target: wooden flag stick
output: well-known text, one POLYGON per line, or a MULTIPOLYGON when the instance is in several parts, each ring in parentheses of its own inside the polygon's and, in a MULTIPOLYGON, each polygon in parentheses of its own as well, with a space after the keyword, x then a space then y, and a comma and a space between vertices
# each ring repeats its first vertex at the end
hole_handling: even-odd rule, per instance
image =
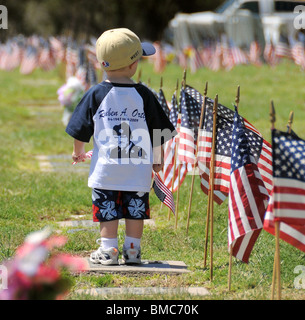
POLYGON ((273 271, 272 279, 271 294, 271 300, 274 300, 275 289, 276 273, 276 254, 274 254, 274 258, 273 271))
POLYGON ((292 125, 294 113, 295 112, 291 111, 289 116, 288 125, 288 133, 291 133, 292 129, 292 127, 291 129, 292 125))
POLYGON ((176 200, 175 217, 175 229, 177 229, 178 219, 178 214, 179 204, 180 186, 179 188, 180 184, 180 177, 181 171, 181 167, 179 164, 178 169, 178 183, 177 196, 176 200))
MULTIPOLYGON (((176 140, 174 155, 174 164, 173 171, 172 184, 171 188, 172 194, 174 191, 174 185, 176 177, 175 174, 176 174, 177 162, 178 144, 177 140, 176 138, 172 138, 176 140)), ((180 118, 181 116, 179 112, 178 113, 178 118, 176 128, 178 131, 178 135, 179 133, 180 127, 178 130, 178 126, 180 126, 180 118)), ((177 98, 178 87, 179 85, 179 81, 177 78, 176 90, 175 88, 174 94, 176 97, 177 98)), ((171 210, 169 207, 168 209, 168 221, 170 221, 171 214, 171 210)))
MULTIPOLYGON (((231 243, 229 253, 229 263, 228 280, 228 289, 230 292, 231 288, 231 283, 232 265, 232 261, 233 247, 231 243)), ((238 86, 237 91, 236 97, 235 99, 235 103, 238 111, 240 99, 240 86, 238 86)))
POLYGON ((280 266, 280 250, 279 239, 280 227, 280 223, 279 221, 275 221, 275 235, 276 239, 275 256, 276 258, 275 267, 277 279, 276 283, 277 285, 277 299, 280 300, 281 300, 281 285, 280 266))
MULTIPOLYGON (((273 275, 272 279, 271 296, 271 300, 274 300, 275 288, 275 284, 277 279, 277 298, 280 299, 281 297, 280 273, 279 247, 279 238, 280 228, 278 220, 275 224, 276 247, 275 255, 274 256, 273 275)), ((271 102, 270 113, 270 120, 272 124, 272 129, 274 129, 275 117, 275 112, 273 102, 271 102)), ((291 133, 291 128, 293 120, 293 111, 291 111, 289 116, 288 125, 288 132, 291 133)))
MULTIPOLYGON (((181 167, 179 164, 178 169, 178 183, 177 196, 176 200, 175 217, 175 229, 177 229, 178 217, 179 205, 180 187, 180 179, 181 167)), ((183 78, 181 86, 185 91, 186 85, 186 70, 184 70, 183 78)), ((181 115, 181 107, 179 111, 180 117, 181 115)), ((178 138, 179 142, 181 141, 178 138)), ((181 102, 182 101, 178 102, 181 103, 181 102)), ((178 155, 177 155, 178 157, 180 156, 178 155)))
MULTIPOLYGON (((276 263, 277 259, 276 254, 276 250, 274 256, 273 273, 272 279, 271 296, 271 300, 275 299, 274 298, 275 289, 276 273, 276 263)), ((270 107, 270 111, 269 113, 271 125, 271 130, 275 129, 274 128, 275 121, 276 119, 275 114, 275 110, 273 101, 271 99, 270 107)))
POLYGON ((204 92, 203 100, 202 104, 201 111, 198 134, 197 139, 195 155, 195 160, 193 170, 191 186, 190 193, 188 210, 186 234, 188 234, 191 208, 193 191, 195 176, 195 172, 197 163, 197 159, 199 143, 200 130, 202 130, 203 120, 205 112, 206 96, 207 96, 208 82, 206 82, 204 92))
POLYGON ((218 100, 218 96, 217 94, 214 101, 213 112, 213 132, 211 157, 210 172, 209 182, 210 196, 210 281, 213 281, 213 236, 214 204, 213 198, 214 192, 214 184, 215 162, 215 158, 216 136, 216 126, 217 116, 218 100))
MULTIPOLYGON (((272 294, 272 299, 274 299, 275 282, 276 280, 277 294, 277 299, 281 301, 281 285, 280 264, 280 242, 279 244, 280 236, 280 221, 275 221, 275 236, 276 242, 275 253, 274 264, 274 268, 273 273, 274 271, 275 275, 273 275, 272 294)), ((293 115, 294 115, 293 111, 291 111, 289 116, 288 125, 288 132, 291 133, 292 129, 293 115)), ((272 126, 274 130, 274 127, 275 117, 274 117, 272 126)))
POLYGON ((233 249, 232 243, 229 248, 230 248, 229 260, 229 264, 228 279, 228 289, 230 292, 231 288, 231 281, 232 265, 232 259, 233 253, 232 255, 233 249))
POLYGON ((206 268, 207 262, 208 243, 209 235, 209 231, 210 225, 209 227, 210 219, 210 214, 211 200, 213 203, 213 192, 211 196, 210 182, 210 178, 209 180, 208 198, 207 209, 206 222, 205 239, 204 252, 204 256, 203 267, 206 268))
MULTIPOLYGON (((272 286, 271 299, 275 298, 274 297, 275 285, 277 288, 277 297, 280 301, 281 297, 281 287, 280 266, 280 248, 279 243, 280 225, 279 221, 274 221, 275 227, 275 249, 274 262, 273 271, 272 286)), ((275 126, 274 127, 275 121, 275 110, 274 106, 273 101, 271 101, 270 108, 270 115, 271 129, 274 130, 275 126)))
POLYGON ((209 189, 208 191, 208 198, 207 209, 206 224, 205 239, 204 254, 204 258, 203 267, 206 268, 207 258, 208 241, 209 231, 210 212, 210 206, 211 198, 210 193, 211 193, 209 189))
POLYGON ((276 120, 275 114, 275 110, 273 101, 272 99, 270 105, 270 110, 269 115, 270 117, 271 127, 272 131, 274 129, 274 125, 276 120))

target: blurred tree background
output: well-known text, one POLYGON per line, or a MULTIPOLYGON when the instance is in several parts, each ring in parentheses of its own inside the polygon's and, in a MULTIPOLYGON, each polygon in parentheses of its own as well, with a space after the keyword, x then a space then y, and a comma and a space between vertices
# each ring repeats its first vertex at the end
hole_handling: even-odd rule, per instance
POLYGON ((189 13, 201 11, 213 10, 224 1, 222 0, 74 0, 72 1, 66 0, 2 0, 1 4, 6 6, 8 10, 8 30, 0 30, 1 41, 17 34, 31 35, 36 34, 46 37, 52 35, 70 34, 77 39, 87 39, 91 36, 97 37, 104 31, 110 28, 123 27, 129 28, 138 34, 141 39, 145 39, 153 41, 162 39, 164 32, 170 20, 179 12, 189 13))

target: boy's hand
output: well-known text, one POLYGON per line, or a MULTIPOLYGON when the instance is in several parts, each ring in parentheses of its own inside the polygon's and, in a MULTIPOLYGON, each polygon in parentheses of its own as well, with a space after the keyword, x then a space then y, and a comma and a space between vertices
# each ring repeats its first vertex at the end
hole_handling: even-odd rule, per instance
POLYGON ((153 148, 153 169, 156 173, 162 170, 164 166, 164 151, 163 146, 158 146, 153 148))
POLYGON ((84 162, 86 158, 85 145, 85 143, 78 140, 74 139, 74 145, 73 149, 72 158, 75 163, 80 162, 84 162))
POLYGON ((75 163, 82 162, 84 162, 86 158, 86 154, 87 153, 83 152, 80 154, 76 154, 74 151, 72 154, 72 158, 75 163))
POLYGON ((164 165, 165 164, 153 164, 153 169, 155 173, 156 171, 156 173, 162 170, 164 165))

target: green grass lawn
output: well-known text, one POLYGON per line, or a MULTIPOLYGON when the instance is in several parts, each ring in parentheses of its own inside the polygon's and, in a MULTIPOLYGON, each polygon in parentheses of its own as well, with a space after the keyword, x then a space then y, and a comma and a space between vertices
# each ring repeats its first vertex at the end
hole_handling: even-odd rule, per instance
MULTIPOLYGON (((1 141, 0 148, 1 176, 0 193, 0 262, 10 258, 29 232, 35 231, 47 226, 52 226, 56 230, 60 229, 55 222, 69 219, 71 214, 81 214, 91 220, 91 192, 87 185, 87 174, 66 172, 40 172, 37 155, 67 155, 72 153, 72 139, 65 133, 61 118, 63 110, 58 103, 56 91, 63 84, 60 69, 47 73, 37 70, 31 76, 21 76, 18 71, 0 73, 0 131, 1 141)), ((269 299, 272 279, 273 261, 275 244, 274 237, 263 230, 253 250, 249 264, 245 264, 233 259, 232 282, 232 291, 227 291, 227 281, 229 257, 227 246, 227 201, 220 206, 214 205, 214 280, 210 282, 210 269, 203 266, 207 196, 200 191, 199 176, 195 181, 189 231, 186 235, 187 212, 191 180, 189 175, 180 189, 178 223, 176 229, 174 217, 169 220, 167 207, 161 206, 155 195, 151 193, 151 214, 156 223, 156 228, 145 226, 142 243, 143 259, 164 260, 180 260, 186 263, 191 273, 180 275, 116 275, 112 274, 102 275, 83 274, 79 276, 69 275, 74 284, 68 299, 82 299, 90 297, 79 296, 74 292, 78 289, 94 287, 142 286, 171 287, 204 286, 210 289, 211 295, 204 299, 269 299)), ((293 129, 301 137, 305 138, 305 96, 304 85, 305 73, 289 62, 284 62, 275 68, 264 66, 257 68, 253 66, 239 66, 228 72, 224 71, 214 72, 203 69, 194 74, 187 72, 187 83, 203 93, 206 80, 209 84, 208 94, 212 99, 218 93, 220 103, 231 108, 235 98, 237 86, 241 87, 239 113, 259 129, 266 140, 270 141, 269 104, 273 99, 276 110, 276 127, 285 131, 290 111, 294 111, 293 129)), ((295 266, 305 265, 305 254, 280 240, 281 252, 282 299, 301 299, 305 298, 304 289, 294 289, 295 266)), ((61 233, 69 238, 62 251, 83 256, 96 249, 97 232, 80 232, 70 233, 67 228, 61 228, 61 233)), ((171 64, 162 75, 165 95, 169 101, 176 85, 177 79, 181 81, 183 69, 171 64)), ((141 81, 148 83, 157 91, 160 85, 160 75, 154 73, 152 64, 143 61, 140 65, 142 75, 141 81)), ((200 297, 181 295, 177 297, 167 296, 156 296, 157 299, 200 299, 200 297)), ((119 244, 123 245, 124 231, 120 226, 119 233, 119 244)), ((139 297, 122 296, 118 299, 136 299, 139 297)))

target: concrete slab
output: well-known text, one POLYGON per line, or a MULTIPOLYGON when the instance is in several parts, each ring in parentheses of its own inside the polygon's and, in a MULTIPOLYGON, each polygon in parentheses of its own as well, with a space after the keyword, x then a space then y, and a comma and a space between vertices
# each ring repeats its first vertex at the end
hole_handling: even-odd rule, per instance
POLYGON ((71 218, 76 219, 82 219, 86 217, 86 215, 71 215, 71 218))
POLYGON ((65 221, 61 221, 56 223, 61 227, 77 227, 81 226, 90 227, 99 227, 99 224, 90 220, 69 220, 65 221))
POLYGON ((94 288, 77 290, 76 293, 79 294, 84 294, 93 296, 97 297, 98 296, 108 296, 128 294, 137 295, 156 295, 154 294, 168 295, 187 294, 199 296, 203 296, 210 295, 210 292, 206 288, 202 287, 183 287, 179 288, 157 287, 132 287, 128 288, 124 287, 122 288, 94 288))
POLYGON ((178 274, 187 273, 191 272, 187 268, 186 264, 181 261, 162 261, 142 260, 142 263, 138 265, 127 265, 123 264, 122 260, 119 261, 119 265, 108 266, 104 266, 100 264, 92 264, 88 258, 83 258, 87 261, 88 269, 84 271, 103 273, 173 273, 178 274))
POLYGON ((36 158, 37 159, 39 163, 40 169, 42 172, 67 172, 65 171, 74 172, 84 172, 88 173, 89 172, 90 162, 78 163, 79 164, 73 166, 72 163, 71 155, 37 155, 36 158))
MULTIPOLYGON (((99 228, 99 223, 95 222, 94 222, 91 220, 69 220, 65 221, 61 221, 56 223, 61 227, 77 227, 81 226, 88 227, 95 227, 99 228)), ((148 220, 144 220, 144 225, 154 226, 154 227, 156 226, 155 221, 151 219, 146 219, 148 220)), ((124 225, 125 224, 124 220, 120 220, 119 223, 120 225, 124 225)))

